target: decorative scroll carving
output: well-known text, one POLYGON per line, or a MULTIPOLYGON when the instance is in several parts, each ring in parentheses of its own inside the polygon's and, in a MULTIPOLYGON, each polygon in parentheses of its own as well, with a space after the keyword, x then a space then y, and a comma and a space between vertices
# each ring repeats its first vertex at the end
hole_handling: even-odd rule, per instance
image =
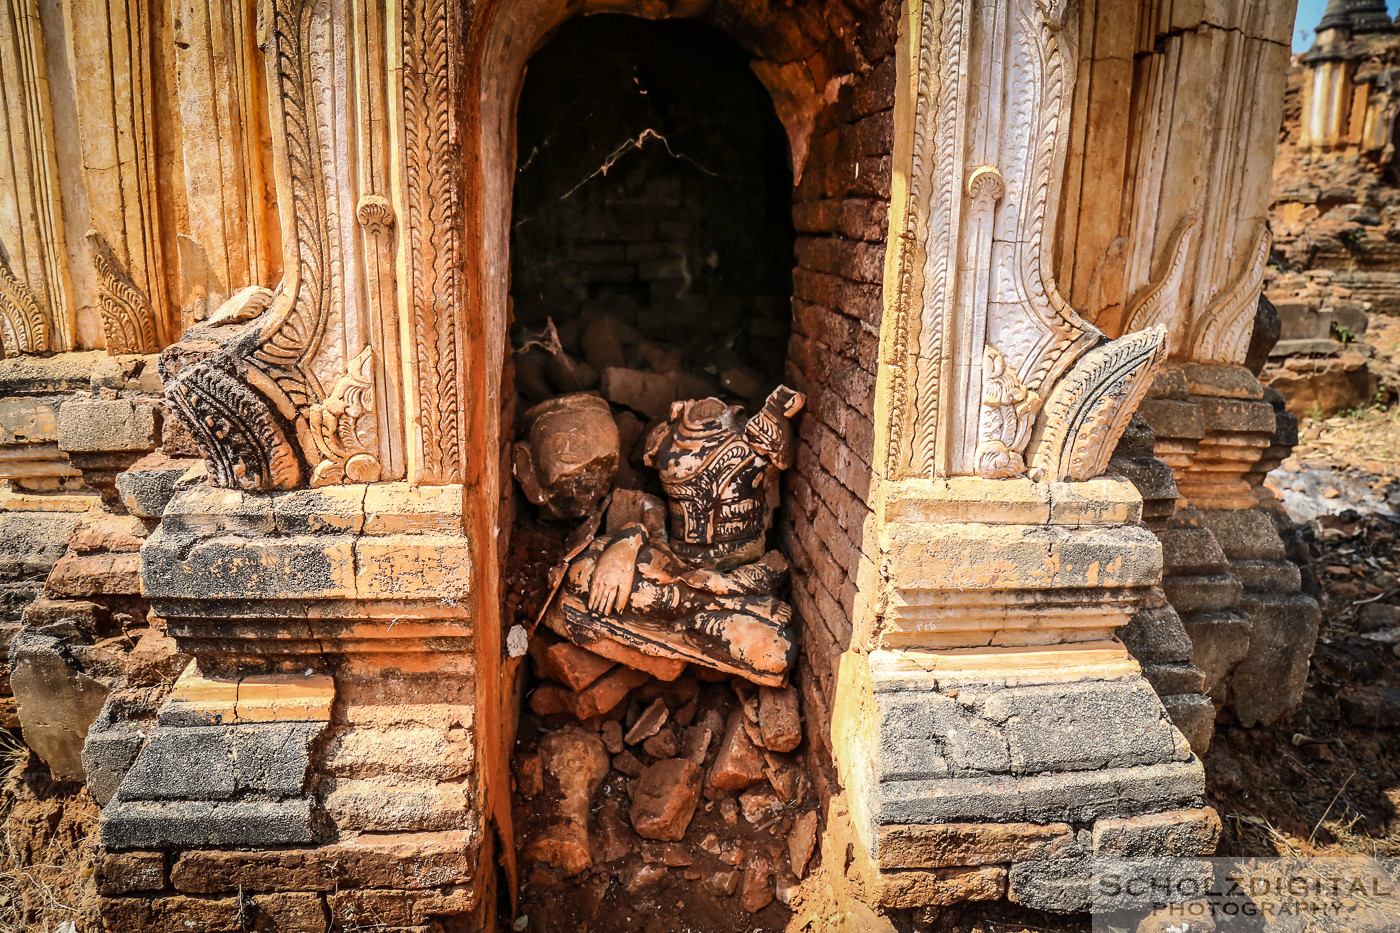
POLYGON ((1245 269, 1237 279, 1223 290, 1197 318, 1187 348, 1187 356, 1195 362, 1239 363, 1245 359, 1271 245, 1271 234, 1266 223, 1260 222, 1256 236, 1255 245, 1245 269))
POLYGON ((386 237, 392 233, 395 221, 394 211, 388 199, 380 195, 365 195, 360 201, 356 210, 356 215, 360 224, 373 236, 386 237))
POLYGON ((381 464, 373 452, 375 423, 373 408, 373 349, 366 346, 349 364, 348 371, 338 379, 327 399, 309 408, 308 417, 313 439, 325 459, 315 467, 311 479, 312 487, 347 482, 375 482, 381 477, 381 464))
POLYGON ((404 134, 406 146, 406 212, 410 315, 415 322, 414 348, 417 394, 416 418, 421 434, 423 476, 445 482, 460 482, 462 453, 457 371, 460 352, 458 276, 461 265, 459 234, 460 210, 450 102, 450 44, 454 28, 448 0, 405 0, 403 16, 404 67, 404 134))
POLYGON ((1024 386, 1008 366, 1004 356, 994 345, 987 344, 984 349, 983 374, 983 402, 979 433, 980 439, 976 454, 976 468, 978 475, 988 479, 1006 478, 1019 475, 1026 470, 1023 454, 1042 401, 1038 394, 1024 386))
POLYGON ((291 420, 269 401, 265 389, 266 379, 250 359, 265 339, 265 330, 274 320, 263 312, 274 300, 272 291, 254 285, 237 293, 206 323, 190 328, 179 342, 164 350, 159 363, 165 396, 172 412, 190 430, 218 486, 255 491, 295 488, 305 473, 291 420))
POLYGON ((161 349, 154 311, 146 295, 137 286, 113 252, 105 237, 95 229, 86 233, 99 283, 99 306, 108 355, 156 353, 161 349))
POLYGON ((0 348, 5 356, 23 353, 44 353, 51 350, 52 321, 33 291, 15 275, 10 263, 10 258, 4 244, 0 241, 0 348))
POLYGON ((899 280, 892 324, 892 396, 889 451, 897 475, 968 474, 1008 476, 1022 472, 1028 430, 1020 427, 1035 411, 1002 416, 1045 392, 1102 334, 1069 306, 1053 281, 1050 231, 1054 230, 1064 161, 1075 53, 1070 4, 1057 0, 1012 0, 1005 11, 983 16, 982 3, 920 4, 920 62, 906 226, 900 237, 899 280), (1020 398, 1007 410, 1000 400, 1020 398), (996 130, 979 130, 978 120, 996 130))
POLYGON ((1181 299, 1181 290, 1187 266, 1187 259, 1198 218, 1192 216, 1187 218, 1178 226, 1171 251, 1171 260, 1166 270, 1157 282, 1151 285, 1131 304, 1125 317, 1126 323, 1125 332, 1145 330, 1155 326, 1165 326, 1172 333, 1181 299))
POLYGON ((1051 392, 1033 437, 1032 477, 1046 481, 1083 481, 1105 473, 1116 444, 1167 355, 1167 328, 1157 325, 1108 342, 1085 354, 1051 392))

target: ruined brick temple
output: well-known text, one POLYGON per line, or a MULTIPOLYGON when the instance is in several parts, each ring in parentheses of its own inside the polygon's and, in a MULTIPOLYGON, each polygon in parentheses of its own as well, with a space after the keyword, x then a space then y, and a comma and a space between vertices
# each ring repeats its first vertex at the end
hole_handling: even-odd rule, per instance
MULTIPOLYGON (((10 0, 0 11, 0 622, 9 653, 0 712, 58 781, 82 786, 101 807, 95 881, 108 931, 497 930, 586 928, 680 902, 721 929, 781 929, 800 904, 816 922, 997 900, 1062 914, 1085 910, 1091 856, 1210 854, 1220 831, 1200 762, 1219 718, 1248 727, 1277 721, 1299 698, 1319 619, 1286 547, 1292 528, 1263 480, 1296 442, 1296 421, 1257 379, 1280 328, 1261 291, 1270 254, 1270 173, 1283 110, 1294 3, 1245 0, 207 0, 10 0)), ((1343 19, 1384 4, 1334 3, 1343 19)))

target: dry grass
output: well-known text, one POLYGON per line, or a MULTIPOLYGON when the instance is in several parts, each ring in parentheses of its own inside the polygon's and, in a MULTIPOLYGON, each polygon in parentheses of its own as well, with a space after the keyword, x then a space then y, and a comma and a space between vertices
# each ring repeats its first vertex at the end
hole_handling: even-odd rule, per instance
POLYGON ((45 768, 34 759, 27 748, 9 730, 0 730, 0 826, 0 933, 90 933, 100 929, 96 916, 91 838, 96 828, 97 809, 84 790, 76 793, 52 783, 45 768))

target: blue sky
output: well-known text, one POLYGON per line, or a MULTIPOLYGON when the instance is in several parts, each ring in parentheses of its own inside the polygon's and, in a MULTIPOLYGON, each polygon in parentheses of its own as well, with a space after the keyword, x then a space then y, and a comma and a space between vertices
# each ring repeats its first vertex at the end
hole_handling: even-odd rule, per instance
MULTIPOLYGON (((1313 30, 1320 20, 1327 5, 1327 0, 1299 0, 1294 35, 1293 48, 1294 52, 1305 51, 1312 46, 1313 30)), ((1395 14, 1400 6, 1400 0, 1386 0, 1390 13, 1395 14)), ((1262 2, 1274 2, 1274 0, 1262 0, 1262 2)))

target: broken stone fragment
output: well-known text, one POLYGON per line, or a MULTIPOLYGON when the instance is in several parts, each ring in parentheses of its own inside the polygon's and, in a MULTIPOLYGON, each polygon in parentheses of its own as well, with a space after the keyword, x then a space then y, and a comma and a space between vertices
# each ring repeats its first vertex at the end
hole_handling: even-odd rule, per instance
POLYGON ((681 756, 698 765, 703 765, 713 736, 709 726, 703 725, 693 725, 685 730, 681 756))
POLYGON ((540 794, 543 790, 543 777, 542 762, 539 754, 534 752, 518 755, 515 764, 516 790, 523 797, 530 799, 540 794))
POLYGON ((738 888, 740 873, 737 869, 715 871, 704 882, 706 890, 714 896, 732 896, 738 888))
POLYGON ((608 401, 624 406, 653 419, 665 418, 678 396, 675 374, 659 374, 618 367, 610 367, 603 370, 600 387, 602 394, 608 401))
POLYGON ((568 713, 582 721, 609 712, 625 700, 629 692, 646 681, 649 677, 646 673, 618 665, 584 690, 576 693, 559 684, 545 683, 536 689, 530 700, 531 710, 541 716, 563 713, 568 713))
POLYGON ((672 867, 685 867, 693 864, 693 858, 684 846, 673 843, 644 843, 641 848, 643 861, 647 863, 660 863, 672 867))
POLYGON ((627 891, 634 894, 657 883, 664 878, 667 870, 664 865, 643 863, 625 872, 622 880, 627 891))
POLYGON ((783 803, 774 792, 766 787, 754 787, 742 793, 739 798, 739 806, 744 819, 751 825, 759 826, 768 823, 782 811, 783 803))
POLYGON ((542 679, 558 681, 574 691, 583 691, 614 666, 613 662, 576 645, 553 637, 541 629, 531 640, 529 650, 538 674, 542 679))
POLYGON ((657 734, 669 717, 669 710, 664 701, 658 698, 645 710, 628 731, 624 740, 629 745, 635 745, 657 734))
POLYGON ((604 722, 600 730, 600 737, 606 749, 610 755, 616 755, 623 751, 624 744, 621 726, 615 719, 604 722))
POLYGON ((804 877, 808 863, 815 848, 818 813, 814 810, 799 815, 787 840, 787 849, 790 867, 794 876, 800 879, 804 877))
POLYGON ((646 767, 631 751, 624 751, 612 758, 612 768, 629 777, 640 777, 646 767))
POLYGON ((632 853, 634 847, 631 830, 620 811, 620 804, 615 800, 609 799, 604 801, 598 809, 597 818, 600 831, 598 836, 594 841, 595 860, 604 863, 615 862, 632 853))
POLYGON ((664 728, 656 734, 642 743, 642 747, 645 753, 653 758, 661 759, 676 757, 680 751, 680 743, 674 729, 664 728))
POLYGON ((764 780, 765 761, 761 753, 751 740, 746 729, 747 720, 740 708, 736 708, 730 714, 716 758, 710 769, 707 781, 707 790, 716 793, 742 791, 764 780))
POLYGON ((771 867, 764 857, 756 857, 749 862, 744 871, 740 896, 740 904, 747 912, 756 913, 773 902, 774 894, 771 878, 771 867))
POLYGON ((581 338, 581 347, 584 358, 593 367, 601 373, 610 367, 620 367, 626 364, 625 347, 634 346, 640 339, 640 334, 633 328, 612 316, 603 316, 592 321, 584 328, 581 338))
POLYGON ((801 740, 801 718, 797 691, 793 686, 780 688, 760 687, 758 718, 764 748, 777 752, 788 752, 797 747, 801 740))
POLYGON ((556 820, 527 845, 524 853, 526 860, 554 866, 573 876, 587 870, 592 864, 587 827, 591 800, 608 769, 608 758, 601 741, 596 735, 575 729, 567 729, 545 735, 539 741, 539 755, 544 768, 557 781, 560 792, 556 820))
POLYGON ((684 836, 698 803, 703 772, 699 767, 683 759, 674 758, 661 761, 648 767, 639 780, 633 792, 630 816, 634 829, 645 838, 661 841, 680 841, 684 836))

